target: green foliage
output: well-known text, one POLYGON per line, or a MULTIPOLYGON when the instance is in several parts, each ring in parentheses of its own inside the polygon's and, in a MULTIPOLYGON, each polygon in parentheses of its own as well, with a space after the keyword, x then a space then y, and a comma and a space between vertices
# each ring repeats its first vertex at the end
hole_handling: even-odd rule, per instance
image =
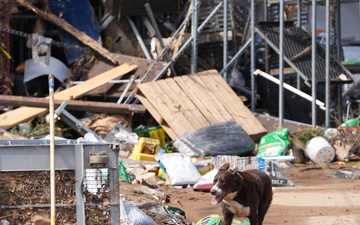
MULTIPOLYGON (((40 117, 37 117, 26 123, 13 127, 10 131, 10 133, 14 134, 30 139, 37 139, 42 138, 49 134, 50 134, 50 124, 46 122, 44 118, 40 117)), ((62 137, 67 138, 68 134, 69 128, 63 127, 65 126, 59 121, 55 123, 54 131, 54 135, 58 137, 62 137)))
POLYGON ((316 128, 305 128, 301 130, 296 133, 295 133, 293 137, 294 141, 296 141, 300 144, 304 146, 306 145, 308 141, 312 139, 313 137, 322 136, 324 135, 324 129, 319 127, 314 127, 316 128))

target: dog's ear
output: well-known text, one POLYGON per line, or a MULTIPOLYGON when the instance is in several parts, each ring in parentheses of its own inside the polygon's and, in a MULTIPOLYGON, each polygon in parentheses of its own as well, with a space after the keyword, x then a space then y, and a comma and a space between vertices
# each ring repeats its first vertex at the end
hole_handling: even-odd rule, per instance
POLYGON ((230 166, 230 164, 228 163, 226 163, 222 165, 219 169, 220 170, 228 170, 230 166))
POLYGON ((237 167, 233 169, 233 174, 236 174, 238 171, 238 167, 237 167))

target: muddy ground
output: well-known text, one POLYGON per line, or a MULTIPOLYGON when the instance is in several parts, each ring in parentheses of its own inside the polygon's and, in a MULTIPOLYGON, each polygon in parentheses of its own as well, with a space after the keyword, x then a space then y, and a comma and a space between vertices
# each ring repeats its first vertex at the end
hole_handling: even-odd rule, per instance
MULTIPOLYGON (((360 224, 360 183, 359 179, 345 178, 339 178, 333 175, 340 171, 359 171, 360 167, 358 162, 350 165, 344 165, 337 163, 333 163, 323 168, 311 163, 295 165, 285 170, 287 178, 291 181, 292 185, 287 186, 275 187, 275 192, 273 201, 268 213, 265 218, 264 225, 279 224, 297 225, 332 224, 360 224)), ((169 219, 165 219, 146 209, 145 205, 150 205, 147 203, 154 203, 181 208, 185 213, 186 217, 183 224, 194 224, 206 216, 221 213, 220 205, 214 206, 210 204, 211 198, 211 193, 195 191, 190 188, 182 188, 180 189, 169 186, 156 189, 160 193, 164 193, 167 197, 167 201, 158 201, 155 197, 138 190, 141 185, 128 184, 121 181, 120 188, 120 192, 123 197, 140 207, 158 224, 174 224, 169 219)))

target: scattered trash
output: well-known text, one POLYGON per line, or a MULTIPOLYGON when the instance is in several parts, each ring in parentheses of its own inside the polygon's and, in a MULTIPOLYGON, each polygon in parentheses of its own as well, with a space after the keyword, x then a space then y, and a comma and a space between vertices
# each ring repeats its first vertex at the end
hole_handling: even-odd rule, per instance
POLYGON ((162 186, 166 184, 166 179, 158 176, 160 168, 158 164, 156 163, 148 164, 144 164, 140 163, 142 164, 138 164, 128 165, 126 169, 126 170, 129 175, 129 177, 133 177, 133 179, 131 179, 132 183, 136 182, 140 184, 145 182, 150 185, 156 187, 162 186))
POLYGON ((121 207, 120 214, 120 224, 123 225, 140 225, 138 224, 145 225, 156 225, 156 223, 142 211, 133 204, 130 202, 122 198, 120 198, 120 209, 121 207))
POLYGON ((142 129, 138 129, 134 131, 139 137, 146 137, 155 139, 159 140, 160 146, 161 148, 165 148, 167 142, 166 138, 166 134, 162 127, 160 126, 151 126, 153 127, 149 127, 142 129))
POLYGON ((333 177, 336 178, 345 178, 356 179, 360 179, 360 170, 354 170, 352 171, 337 171, 333 173, 333 177))
POLYGON ((318 164, 319 164, 323 163, 328 164, 333 161, 333 160, 335 156, 335 150, 325 138, 321 136, 319 136, 311 139, 308 143, 305 150, 306 155, 314 162, 318 164))
POLYGON ((199 181, 193 186, 194 190, 198 191, 209 192, 210 190, 213 186, 213 182, 214 178, 218 171, 218 169, 213 169, 201 177, 199 181))
POLYGON ((332 141, 332 145, 335 151, 336 155, 336 159, 341 162, 347 162, 349 161, 350 153, 351 155, 350 150, 352 147, 352 145, 348 143, 344 142, 341 140, 334 140, 336 141, 332 141))
MULTIPOLYGON (((212 215, 207 216, 203 218, 195 224, 198 225, 222 225, 223 220, 222 216, 216 214, 212 214, 212 215)), ((232 225, 250 225, 250 223, 249 221, 244 219, 245 220, 240 220, 234 219, 231 224, 232 225)))
POLYGON ((255 154, 259 157, 274 156, 279 156, 286 155, 284 154, 288 151, 290 144, 290 140, 289 142, 288 135, 289 131, 288 128, 284 128, 286 129, 276 130, 262 137, 259 144, 259 148, 257 154, 255 154))
POLYGON ((182 153, 168 153, 164 154, 159 154, 155 155, 156 160, 158 161, 161 168, 168 174, 170 181, 171 185, 175 186, 188 185, 192 185, 199 181, 201 177, 200 173, 192 162, 190 157, 182 153))
POLYGON ((9 221, 8 221, 4 219, 0 221, 2 225, 9 225, 10 224, 9 221))
POLYGON ((139 160, 152 161, 156 162, 156 160, 154 157, 155 154, 159 154, 158 153, 160 142, 158 139, 142 137, 138 140, 140 141, 134 146, 131 157, 134 160, 139 160))
POLYGON ((350 127, 358 126, 360 121, 360 116, 356 117, 358 118, 353 118, 346 121, 340 125, 341 128, 345 128, 350 127))
POLYGON ((339 133, 338 129, 334 128, 329 128, 325 130, 324 133, 324 137, 328 140, 332 140, 336 138, 340 135, 340 131, 339 133))
POLYGON ((126 168, 123 161, 121 160, 119 160, 119 174, 120 178, 128 183, 132 182, 131 181, 129 177, 126 172, 126 168))

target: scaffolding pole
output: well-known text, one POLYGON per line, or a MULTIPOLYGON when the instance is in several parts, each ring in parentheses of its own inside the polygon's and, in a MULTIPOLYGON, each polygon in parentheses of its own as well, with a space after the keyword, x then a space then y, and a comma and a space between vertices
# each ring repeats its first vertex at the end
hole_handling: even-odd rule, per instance
MULTIPOLYGON (((224 31, 223 38, 223 66, 227 65, 227 61, 228 47, 228 18, 228 0, 224 0, 223 7, 223 27, 223 33, 224 31)), ((223 75, 226 82, 227 78, 227 72, 225 71, 223 75)))
POLYGON ((279 21, 280 25, 279 38, 279 51, 279 78, 280 82, 279 87, 279 127, 281 128, 283 127, 284 115, 284 64, 284 0, 280 0, 279 21))
POLYGON ((255 112, 255 74, 254 76, 255 68, 255 14, 255 0, 251 0, 251 5, 250 10, 251 20, 250 24, 251 30, 251 111, 254 112, 255 112))
POLYGON ((197 66, 198 48, 198 31, 197 33, 198 25, 198 17, 199 7, 198 0, 192 0, 192 12, 193 10, 192 16, 192 20, 191 31, 193 38, 192 42, 191 61, 191 74, 193 74, 197 72, 197 66))
POLYGON ((326 59, 325 73, 326 75, 325 82, 326 102, 325 100, 326 110, 325 123, 325 127, 328 128, 330 127, 330 0, 326 0, 326 19, 325 17, 326 23, 326 59))
MULTIPOLYGON (((182 45, 178 52, 163 68, 157 75, 154 79, 155 80, 156 80, 160 79, 168 68, 175 62, 186 49, 192 41, 193 40, 193 36, 191 36, 186 42, 186 43, 182 45)), ((201 33, 204 28, 211 18, 212 18, 222 5, 222 2, 219 2, 218 4, 207 17, 201 24, 198 28, 197 31, 197 33, 201 33)))
POLYGON ((312 16, 312 31, 311 29, 312 35, 312 82, 312 89, 311 87, 312 93, 312 99, 313 97, 312 106, 312 126, 315 127, 316 125, 317 120, 316 103, 315 104, 317 93, 317 89, 316 84, 317 86, 316 77, 316 9, 317 3, 316 1, 312 1, 312 12, 311 10, 312 16))

